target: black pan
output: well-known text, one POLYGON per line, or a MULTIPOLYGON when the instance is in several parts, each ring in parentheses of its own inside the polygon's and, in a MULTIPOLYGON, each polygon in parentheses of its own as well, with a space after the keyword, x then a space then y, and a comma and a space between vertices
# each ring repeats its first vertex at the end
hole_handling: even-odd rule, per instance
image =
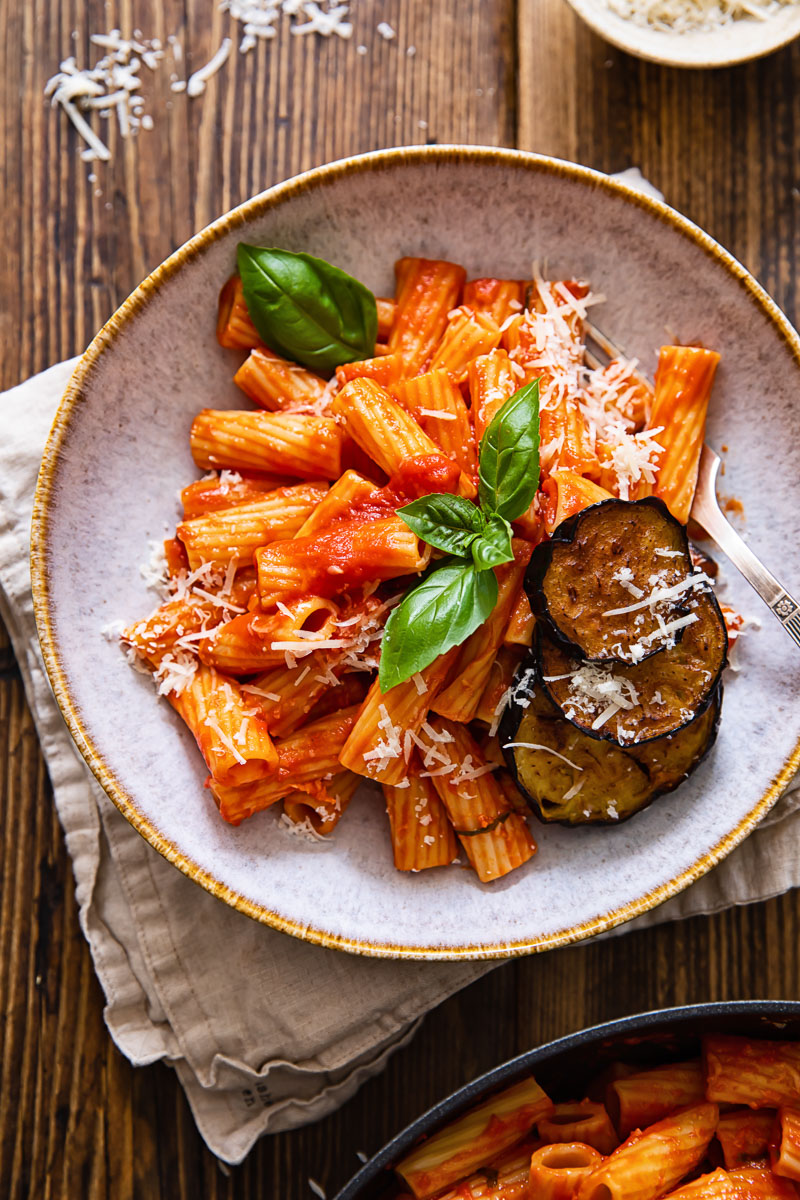
POLYGON ((582 1096, 586 1083, 614 1059, 648 1066, 671 1060, 692 1057, 699 1053, 699 1040, 704 1034, 717 1033, 800 1041, 800 1001, 731 1001, 660 1010, 627 1017, 573 1034, 527 1052, 493 1069, 436 1104, 388 1143, 351 1180, 334 1200, 379 1200, 395 1182, 391 1168, 424 1136, 428 1136, 492 1093, 511 1085, 530 1072, 544 1089, 557 1102, 582 1096))

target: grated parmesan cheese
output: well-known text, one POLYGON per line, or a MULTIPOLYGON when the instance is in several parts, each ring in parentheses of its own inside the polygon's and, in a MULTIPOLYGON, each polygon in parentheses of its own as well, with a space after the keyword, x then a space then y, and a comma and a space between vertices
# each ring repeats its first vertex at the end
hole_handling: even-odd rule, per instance
POLYGON ((157 685, 157 692, 159 696, 165 696, 170 694, 181 695, 193 678, 198 668, 198 659, 182 650, 176 654, 166 653, 154 673, 154 681, 157 685))
POLYGON ((504 744, 504 749, 513 748, 524 748, 534 750, 538 750, 549 753, 558 758, 577 771, 582 771, 583 769, 559 752, 545 745, 527 742, 513 742, 504 744))
POLYGON ((241 684, 241 691, 257 695, 276 703, 281 701, 281 695, 266 691, 252 684, 241 684))
POLYGON ((145 100, 138 94, 142 83, 139 73, 142 64, 154 71, 165 54, 159 39, 148 40, 138 36, 131 39, 123 38, 119 29, 113 29, 107 34, 90 36, 90 43, 106 52, 89 68, 79 68, 74 56, 67 57, 45 85, 44 94, 51 98, 51 105, 62 107, 86 145, 80 154, 85 162, 108 161, 111 156, 109 149, 87 120, 88 115, 95 113, 106 121, 116 114, 120 135, 124 138, 134 135, 151 123, 144 120, 145 100))
POLYGON ((777 14, 794 0, 605 0, 607 7, 617 15, 639 26, 677 35, 689 32, 715 32, 724 27, 744 19, 764 21, 777 14))
POLYGON ((423 695, 427 693, 429 689, 424 677, 420 673, 416 673, 411 677, 414 683, 418 694, 423 695))
POLYGON ((218 49, 209 61, 190 76, 186 85, 186 94, 191 98, 196 98, 205 92, 207 83, 219 70, 229 57, 232 45, 231 39, 224 38, 218 49))
MULTIPOLYGON (((124 38, 118 28, 107 33, 91 35, 89 43, 106 52, 91 67, 79 68, 74 56, 66 57, 44 87, 45 95, 64 111, 85 144, 80 156, 87 162, 110 161, 111 153, 106 142, 93 128, 89 118, 95 113, 104 121, 116 116, 121 138, 127 138, 154 127, 153 117, 145 111, 145 100, 139 93, 142 81, 139 73, 142 65, 155 72, 166 55, 160 39, 144 39, 137 30, 131 38, 124 38)), ((329 0, 223 0, 219 6, 243 29, 238 51, 245 54, 261 40, 275 38, 278 33, 276 25, 282 16, 292 19, 289 31, 293 34, 315 34, 327 38, 334 35, 347 40, 352 36, 353 26, 345 18, 349 10, 349 4, 335 4, 329 0)), ((186 80, 172 73, 170 86, 172 93, 184 93, 190 98, 199 98, 205 91, 208 80, 220 70, 230 56, 233 39, 226 37, 212 58, 186 80)), ((173 34, 166 39, 176 68, 184 60, 179 39, 173 34)))
MULTIPOLYGON (((604 616, 621 615, 640 610, 649 607, 653 608, 658 604, 674 598, 688 590, 712 588, 712 580, 703 572, 698 572, 686 577, 670 587, 664 587, 654 586, 650 594, 640 601, 629 606, 604 611, 604 616)), ((651 584, 658 576, 651 576, 650 580, 651 584)))
POLYGON ((295 24, 291 26, 291 33, 300 35, 317 33, 325 37, 335 34, 344 39, 349 39, 352 35, 353 29, 352 24, 344 20, 349 6, 345 4, 334 5, 325 11, 313 0, 305 0, 301 7, 302 13, 307 19, 304 24, 295 24))
POLYGON ((567 801, 575 797, 582 789, 585 783, 585 778, 580 778, 562 797, 562 801, 567 801))
POLYGON ((204 719, 203 724, 212 730, 217 736, 224 747, 228 749, 239 764, 244 765, 247 761, 235 745, 230 736, 223 731, 216 718, 213 714, 209 714, 204 719))
MULTIPOLYGON (((302 821, 293 821, 285 811, 280 817, 279 828, 289 835, 303 840, 310 843, 323 844, 328 846, 332 844, 329 838, 319 833, 314 827, 309 817, 305 817, 302 821)), ((320 1189, 314 1193, 324 1198, 326 1194, 320 1189)), ((314 1181, 309 1180, 310 1184, 314 1181)))

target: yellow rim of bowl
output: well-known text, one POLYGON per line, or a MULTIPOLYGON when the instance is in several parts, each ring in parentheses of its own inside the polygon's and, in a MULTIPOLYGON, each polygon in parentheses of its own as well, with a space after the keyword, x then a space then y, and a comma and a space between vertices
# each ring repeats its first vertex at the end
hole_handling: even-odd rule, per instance
POLYGON ((54 632, 48 571, 48 517, 63 444, 78 413, 85 380, 127 321, 142 309, 156 290, 188 261, 200 255, 213 243, 249 220, 297 196, 351 174, 377 171, 400 164, 455 163, 497 164, 568 178, 626 198, 687 238, 727 269, 778 331, 800 367, 800 339, 776 304, 737 260, 697 226, 665 204, 599 172, 569 162, 506 148, 444 146, 387 149, 344 159, 313 169, 275 186, 228 212, 189 240, 150 274, 103 326, 81 358, 61 402, 49 436, 36 489, 32 525, 31 567, 34 608, 45 664, 56 699, 77 746, 102 787, 136 830, 162 855, 210 893, 250 917, 276 929, 318 945, 374 957, 441 960, 490 959, 522 955, 563 946, 610 929, 652 909, 698 879, 742 841, 768 811, 800 765, 800 741, 751 811, 724 837, 678 876, 616 909, 579 924, 550 933, 509 942, 439 946, 378 943, 353 939, 292 920, 255 902, 216 879, 162 835, 115 776, 84 727, 61 661, 54 632))

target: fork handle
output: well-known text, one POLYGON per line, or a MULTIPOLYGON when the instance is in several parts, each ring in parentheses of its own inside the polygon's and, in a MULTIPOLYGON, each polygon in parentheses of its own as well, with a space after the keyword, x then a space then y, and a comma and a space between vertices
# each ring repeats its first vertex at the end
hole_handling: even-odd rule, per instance
POLYGON ((700 502, 694 509, 692 514, 764 601, 798 646, 800 646, 800 605, 761 562, 727 520, 715 504, 700 502))

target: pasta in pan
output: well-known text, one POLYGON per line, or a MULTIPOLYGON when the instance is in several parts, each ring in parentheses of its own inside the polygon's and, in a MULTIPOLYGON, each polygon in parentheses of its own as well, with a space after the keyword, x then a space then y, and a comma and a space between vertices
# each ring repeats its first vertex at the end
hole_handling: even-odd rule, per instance
POLYGON ((394 1168, 398 1182, 391 1200, 676 1200, 796 1200, 795 1182, 800 1181, 800 1092, 797 1081, 798 1044, 721 1036, 703 1038, 702 1059, 644 1068, 614 1061, 587 1086, 587 1099, 554 1103, 531 1076, 489 1098, 412 1149, 394 1168))
MULTIPOLYGON (((192 731, 209 771, 208 786, 223 819, 235 824, 269 807, 280 811, 282 824, 315 840, 329 835, 362 780, 382 789, 395 866, 413 872, 459 862, 486 884, 521 866, 537 853, 526 818, 525 788, 500 725, 510 708, 528 707, 531 679, 526 664, 547 624, 530 589, 541 549, 577 515, 609 503, 664 505, 682 525, 688 518, 717 356, 704 348, 664 347, 653 391, 626 360, 590 370, 584 352, 584 321, 593 298, 586 282, 467 278, 453 263, 408 257, 396 263, 397 295, 376 301, 356 280, 310 256, 240 246, 240 273, 225 283, 220 298, 216 339, 232 353, 231 374, 250 405, 237 410, 202 409, 189 432, 190 453, 205 475, 182 490, 183 519, 165 546, 161 607, 123 632, 123 641, 192 731), (270 273, 251 273, 269 255, 270 273)), ((615 596, 645 594, 622 573, 615 596)), ((579 765, 559 798, 580 790, 579 765)), ((665 625, 657 587, 651 615, 665 625)))

